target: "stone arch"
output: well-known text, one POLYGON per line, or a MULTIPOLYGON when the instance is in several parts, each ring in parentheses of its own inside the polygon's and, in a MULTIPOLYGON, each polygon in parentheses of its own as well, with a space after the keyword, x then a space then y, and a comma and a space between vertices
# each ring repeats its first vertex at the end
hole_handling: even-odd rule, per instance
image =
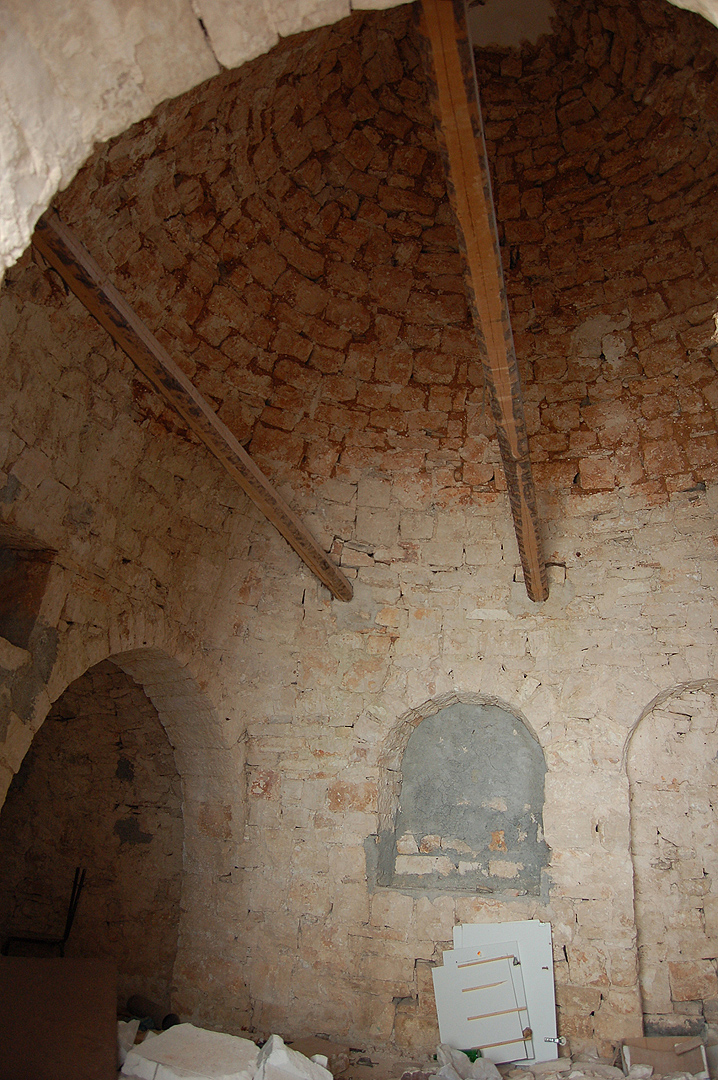
POLYGON ((502 700, 487 694, 453 691, 406 712, 385 742, 380 759, 379 789, 378 884, 414 887, 422 885, 409 864, 412 857, 423 852, 436 862, 436 870, 422 867, 417 871, 431 888, 468 888, 479 892, 510 891, 539 893, 542 870, 549 858, 543 835, 543 790, 546 767, 542 749, 534 730, 523 715, 502 700), (459 817, 466 819, 463 828, 489 830, 487 845, 477 838, 473 845, 463 836, 427 836, 416 852, 402 851, 401 823, 410 820, 403 811, 415 802, 412 784, 425 792, 433 777, 416 766, 430 757, 437 776, 448 770, 438 789, 456 782, 467 787, 457 792, 457 810, 451 809, 448 820, 459 830, 459 817), (473 805, 472 795, 487 778, 483 768, 490 757, 494 774, 501 772, 505 780, 511 771, 517 779, 503 796, 473 805), (412 756, 412 740, 416 740, 422 723, 440 715, 447 728, 446 743, 438 730, 427 731, 430 747, 418 747, 412 756), (468 771, 457 766, 455 751, 467 753, 468 771), (525 861, 514 858, 517 843, 525 861), (400 873, 398 858, 402 856, 407 864, 400 873), (506 736, 517 740, 510 748, 506 736), (472 747, 471 736, 478 735, 472 747), (405 806, 400 802, 403 789, 405 806))
POLYGON ((172 747, 154 706, 132 677, 108 660, 88 669, 56 700, 36 735, 8 792, 0 817, 0 926, 9 948, 33 952, 32 944, 12 940, 12 935, 38 934, 50 937, 61 933, 71 883, 77 865, 86 868, 86 878, 80 904, 64 954, 111 959, 117 970, 118 1005, 123 1006, 134 992, 168 1005, 178 939, 183 856, 182 797, 172 747))
POLYGON ((185 664, 157 644, 110 653, 96 643, 88 665, 87 652, 80 649, 75 657, 70 646, 62 648, 49 695, 47 683, 35 690, 27 723, 16 718, 1 752, 16 771, 51 705, 82 673, 104 660, 109 660, 139 684, 156 709, 171 744, 181 782, 184 838, 179 937, 173 980, 173 1005, 186 1019, 240 1026, 248 1008, 236 935, 219 913, 232 864, 231 855, 237 834, 241 835, 244 823, 244 802, 237 802, 237 778, 244 769, 244 746, 241 740, 230 741, 223 730, 217 711, 185 664), (235 995, 229 1000, 225 989, 231 981, 235 995), (58 668, 63 673, 58 684, 58 668))
POLYGON ((630 792, 630 828, 639 970, 646 1033, 658 1034, 693 1034, 718 1015, 718 828, 716 817, 718 805, 718 679, 691 680, 662 691, 646 706, 627 739, 624 757, 630 792))
POLYGON ((353 8, 389 8, 402 0, 387 0, 308 5, 299 0, 237 8, 230 4, 212 4, 201 12, 182 2, 136 6, 129 15, 113 4, 99 16, 93 3, 77 0, 49 35, 42 3, 10 4, 0 12, 6 75, 0 74, 0 92, 4 105, 0 134, 8 167, 1 182, 3 210, 0 214, 0 275, 19 258, 28 245, 35 223, 57 191, 66 187, 98 142, 106 141, 146 117, 162 100, 176 97, 225 69, 233 69, 268 51, 282 38, 336 22, 351 14, 353 8), (67 41, 85 42, 83 49, 67 47, 67 41))
POLYGON ((241 1028, 237 1018, 246 1016, 248 1001, 242 968, 243 955, 232 925, 220 916, 225 892, 232 879, 234 845, 243 831, 245 806, 236 802, 237 778, 244 772, 244 742, 230 743, 223 731, 218 713, 189 671, 159 648, 139 648, 111 658, 142 687, 155 706, 175 752, 175 760, 182 784, 184 828, 184 860, 178 949, 174 978, 173 1006, 184 1017, 241 1028), (232 985, 234 997, 227 994, 227 985, 232 985))

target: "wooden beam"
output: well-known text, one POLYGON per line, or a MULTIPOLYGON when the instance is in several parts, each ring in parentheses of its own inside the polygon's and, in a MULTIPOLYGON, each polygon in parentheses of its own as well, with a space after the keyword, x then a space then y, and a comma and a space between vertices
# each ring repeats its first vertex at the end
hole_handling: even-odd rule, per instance
POLYGON ((482 355, 484 374, 496 427, 527 592, 532 601, 546 600, 548 593, 546 569, 541 550, 539 524, 518 369, 506 296, 472 49, 468 36, 464 0, 421 0, 419 28, 430 87, 436 132, 445 165, 449 198, 455 214, 459 243, 463 257, 467 292, 482 355))
POLYGON ((352 600, 352 586, 342 572, 336 567, 215 412, 112 284, 75 235, 53 212, 38 221, 33 239, 35 247, 59 273, 72 291, 146 376, 166 401, 183 419, 285 538, 304 562, 330 590, 337 599, 352 600))

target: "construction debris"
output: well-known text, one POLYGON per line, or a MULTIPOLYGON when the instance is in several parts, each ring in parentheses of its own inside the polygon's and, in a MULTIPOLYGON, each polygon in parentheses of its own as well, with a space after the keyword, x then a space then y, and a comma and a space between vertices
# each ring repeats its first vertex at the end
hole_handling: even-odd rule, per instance
POLYGON ((320 1036, 298 1039, 292 1040, 288 1044, 293 1050, 315 1061, 318 1055, 324 1056, 327 1060, 326 1066, 333 1076, 337 1077, 346 1072, 350 1064, 350 1048, 346 1045, 339 1044, 320 1036))
POLYGON ((659 1036, 627 1040, 623 1043, 622 1054, 625 1069, 628 1073, 635 1065, 646 1065, 654 1067, 654 1075, 666 1076, 687 1073, 708 1080, 709 1074, 707 1059, 702 1040, 694 1037, 659 1036))
MULTIPOLYGON (((250 1039, 198 1028, 185 1022, 160 1033, 148 1031, 142 1044, 127 1047, 139 1023, 136 1019, 129 1024, 118 1024, 119 1054, 124 1080, 332 1080, 339 1075, 345 1080, 391 1080, 400 1076, 402 1080, 627 1080, 711 1080, 706 1063, 706 1048, 700 1038, 673 1037, 626 1040, 622 1048, 623 1069, 590 1053, 527 1063, 513 1061, 497 1066, 479 1051, 459 1050, 447 1044, 440 1044, 430 1059, 410 1066, 374 1061, 362 1051, 337 1044, 324 1037, 302 1038, 287 1045, 279 1035, 269 1035, 261 1049, 250 1039)), ((262 1042, 265 1036, 254 1033, 253 1037, 262 1042)))
POLYGON ((286 1046, 280 1036, 273 1034, 266 1042, 259 1055, 253 1080, 332 1080, 332 1074, 320 1064, 307 1058, 302 1054, 286 1046))
POLYGON ((223 1033, 205 1030, 186 1023, 177 1025, 133 1048, 127 1055, 120 1074, 133 1080, 254 1080, 260 1049, 249 1040, 223 1033))

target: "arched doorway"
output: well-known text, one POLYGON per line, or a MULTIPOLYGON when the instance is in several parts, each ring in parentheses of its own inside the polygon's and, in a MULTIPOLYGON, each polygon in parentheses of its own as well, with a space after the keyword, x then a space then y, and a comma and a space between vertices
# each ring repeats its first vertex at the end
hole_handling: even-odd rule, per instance
MULTIPOLYGON (((216 708, 191 671, 192 655, 189 649, 172 648, 182 659, 153 644, 109 656, 111 665, 128 676, 136 690, 140 688, 154 708, 171 747, 180 784, 183 827, 181 889, 176 957, 172 973, 172 1008, 188 1021, 222 1026, 233 1032, 247 1027, 250 1015, 249 996, 246 983, 244 927, 226 916, 227 895, 243 888, 237 871, 237 836, 243 836, 245 809, 245 787, 235 781, 244 774, 245 745, 231 720, 219 717, 216 708)), ((83 673, 74 638, 68 636, 60 640, 54 670, 65 675, 62 692, 52 694, 57 702, 83 673)), ((28 715, 36 736, 51 706, 43 688, 30 702, 28 715)), ((5 743, 0 743, 0 760, 5 757, 15 770, 25 753, 25 745, 18 746, 12 731, 5 743)), ((59 887, 61 932, 75 865, 74 856, 68 858, 69 878, 59 887)), ((123 628, 111 625, 110 637, 136 639, 135 629, 123 623, 123 628)), ((125 836, 135 836, 134 825, 124 825, 125 836)), ((26 927, 12 926, 18 933, 26 927)), ((138 824, 139 832, 149 831, 138 824)))
POLYGON ((81 864, 88 872, 65 955, 111 958, 117 964, 119 1003, 135 992, 168 1003, 178 942, 183 849, 182 792, 173 752, 154 705, 133 679, 109 660, 94 666, 72 683, 51 708, 9 790, 0 821, 0 927, 5 935, 35 933, 50 937, 62 934, 74 868, 81 864))
POLYGON ((640 977, 646 1033, 678 1034, 699 1031, 705 1020, 714 1020, 718 1006, 718 981, 716 974, 718 943, 718 685, 714 681, 680 688, 654 702, 643 716, 630 741, 627 761, 631 803, 631 844, 633 860, 640 977))

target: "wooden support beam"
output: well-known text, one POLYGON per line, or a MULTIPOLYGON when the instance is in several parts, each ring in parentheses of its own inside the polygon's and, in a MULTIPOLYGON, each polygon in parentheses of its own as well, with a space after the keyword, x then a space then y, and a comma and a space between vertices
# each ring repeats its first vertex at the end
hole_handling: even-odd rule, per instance
POLYGON ((532 601, 543 601, 549 596, 546 569, 541 550, 538 517, 518 369, 505 290, 472 48, 468 36, 464 0, 422 0, 419 8, 419 24, 434 113, 435 128, 444 161, 450 201, 455 214, 469 300, 481 351, 484 374, 496 427, 527 592, 532 601))
POLYGON ((75 235, 55 214, 49 213, 38 222, 33 239, 35 247, 59 273, 88 310, 128 355, 168 403, 183 419, 285 538, 304 562, 339 600, 350 601, 353 594, 352 586, 340 570, 336 567, 230 431, 112 284, 75 235))

